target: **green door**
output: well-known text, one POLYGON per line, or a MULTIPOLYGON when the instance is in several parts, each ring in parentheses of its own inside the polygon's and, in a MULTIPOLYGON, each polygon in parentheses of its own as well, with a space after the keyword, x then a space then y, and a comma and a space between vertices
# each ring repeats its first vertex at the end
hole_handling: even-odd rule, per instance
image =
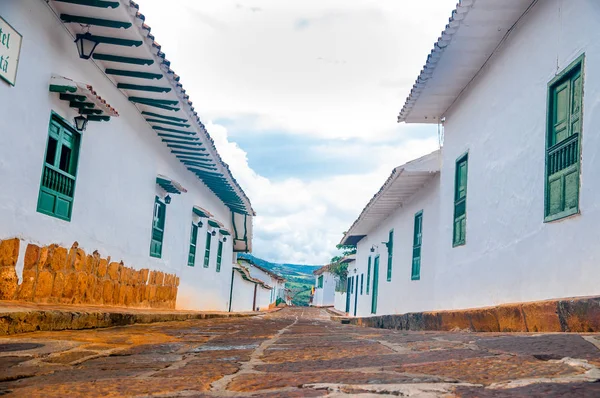
POLYGON ((378 292, 379 270, 379 256, 376 256, 374 262, 373 277, 372 300, 372 305, 371 312, 372 314, 376 314, 377 310, 377 300, 378 292))

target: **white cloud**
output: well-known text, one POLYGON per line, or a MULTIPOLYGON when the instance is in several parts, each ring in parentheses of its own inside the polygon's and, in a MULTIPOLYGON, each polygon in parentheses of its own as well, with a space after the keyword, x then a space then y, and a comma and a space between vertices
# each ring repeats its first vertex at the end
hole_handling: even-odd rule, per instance
POLYGON ((279 262, 324 263, 331 257, 343 231, 347 229, 373 194, 377 191, 394 167, 438 148, 434 125, 419 139, 413 138, 397 144, 386 144, 399 135, 416 137, 411 126, 396 125, 396 117, 434 42, 447 22, 456 0, 351 0, 171 0, 167 6, 164 0, 139 0, 141 9, 176 72, 182 76, 182 82, 223 157, 250 198, 256 211, 254 248, 257 255, 279 262), (227 118, 246 125, 249 131, 276 131, 280 134, 301 135, 312 139, 349 140, 343 147, 328 143, 316 147, 316 152, 351 159, 367 155, 378 160, 377 168, 357 174, 333 175, 326 173, 319 178, 307 181, 294 174, 276 180, 260 175, 249 167, 248 155, 254 164, 260 160, 231 141, 225 127, 207 121, 227 118))
POLYGON ((324 137, 378 137, 381 133, 400 132, 395 120, 414 81, 436 39, 447 22, 456 0, 380 0, 376 2, 369 0, 260 0, 244 2, 237 0, 172 0, 166 7, 164 0, 142 0, 141 9, 156 36, 204 119, 214 119, 239 114, 258 115, 259 127, 324 137), (261 12, 248 12, 248 7, 259 8, 261 12))
MULTIPOLYGON (((330 176, 309 181, 302 181, 292 177, 275 182, 257 174, 249 167, 246 153, 234 143, 228 140, 226 127, 210 122, 205 125, 213 138, 224 161, 228 163, 232 171, 251 199, 256 211, 254 245, 256 255, 277 262, 319 264, 327 261, 335 254, 335 246, 373 194, 378 190, 393 168, 414 158, 437 149, 437 138, 409 141, 399 146, 383 146, 369 155, 382 159, 380 165, 374 172, 358 175, 330 176)), ((365 148, 357 146, 350 149, 349 156, 364 156, 365 148)))

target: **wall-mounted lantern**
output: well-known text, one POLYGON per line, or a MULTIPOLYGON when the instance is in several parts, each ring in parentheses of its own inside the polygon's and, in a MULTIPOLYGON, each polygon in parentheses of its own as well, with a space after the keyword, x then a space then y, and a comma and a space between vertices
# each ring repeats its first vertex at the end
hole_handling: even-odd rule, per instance
POLYGON ((201 220, 199 222, 198 220, 197 226, 200 228, 202 228, 204 224, 203 223, 201 220))
POLYGON ((371 249, 370 247, 370 252, 373 253, 374 253, 376 248, 378 248, 378 246, 376 245, 372 245, 371 249))
POLYGON ((77 34, 75 42, 79 53, 80 58, 85 59, 90 59, 93 54, 96 47, 99 43, 98 41, 94 40, 92 35, 88 31, 84 34, 77 34))
POLYGON ((170 204, 171 202, 171 198, 168 194, 165 198, 165 204, 170 204))
POLYGON ((76 129, 81 132, 85 131, 88 121, 88 120, 85 116, 79 115, 74 118, 74 121, 76 129))
POLYGON ((211 234, 213 237, 216 236, 216 232, 214 229, 211 233, 211 234))

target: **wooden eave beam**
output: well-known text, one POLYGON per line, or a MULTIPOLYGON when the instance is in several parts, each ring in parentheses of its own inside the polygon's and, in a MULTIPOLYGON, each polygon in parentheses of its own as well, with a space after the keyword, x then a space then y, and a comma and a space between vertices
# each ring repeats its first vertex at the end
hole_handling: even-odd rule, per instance
POLYGON ((54 1, 75 4, 93 7, 104 8, 111 8, 115 9, 119 7, 119 1, 93 0, 56 0, 54 1))
POLYGON ((60 17, 63 22, 68 23, 76 23, 84 25, 89 25, 100 26, 119 29, 129 29, 132 25, 131 23, 111 20, 88 17, 79 16, 67 14, 61 14, 60 17))
POLYGON ((187 122, 187 119, 180 118, 171 116, 168 116, 151 112, 146 111, 142 111, 143 116, 144 115, 161 118, 177 122, 187 122))
POLYGON ((156 119, 146 119, 147 122, 152 123, 157 123, 169 125, 177 127, 188 128, 190 127, 190 124, 183 124, 175 122, 168 121, 156 119))
POLYGON ((99 60, 112 62, 132 64, 139 65, 152 65, 155 61, 151 59, 147 59, 128 57, 118 56, 109 54, 95 53, 91 56, 95 59, 99 60))
POLYGON ((99 43, 129 47, 138 47, 142 45, 143 41, 134 40, 103 36, 91 35, 90 39, 98 42, 99 43))
POLYGON ((152 126, 153 129, 158 131, 162 131, 174 133, 189 135, 194 135, 195 133, 190 131, 180 130, 168 128, 166 128, 159 126, 152 126))
POLYGON ((159 80, 163 78, 163 75, 154 73, 134 71, 116 69, 112 68, 107 68, 105 71, 106 74, 113 75, 128 77, 143 79, 152 80, 159 80))
POLYGON ((154 92, 167 93, 171 91, 172 89, 168 87, 161 87, 155 86, 141 85, 125 83, 117 83, 117 88, 127 90, 134 90, 141 91, 154 92))

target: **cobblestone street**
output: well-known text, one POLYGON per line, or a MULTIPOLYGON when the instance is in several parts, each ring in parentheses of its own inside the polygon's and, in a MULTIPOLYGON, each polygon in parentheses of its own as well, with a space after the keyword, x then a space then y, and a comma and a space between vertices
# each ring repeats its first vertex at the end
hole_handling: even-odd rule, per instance
POLYGON ((358 394, 427 397, 455 396, 460 397, 599 397, 600 391, 600 336, 571 334, 520 334, 441 332, 406 332, 364 328, 331 322, 325 309, 291 308, 253 318, 197 320, 79 331, 39 332, 17 335, 0 339, 0 394, 25 397, 120 396, 227 396, 300 397, 354 395, 358 394))

